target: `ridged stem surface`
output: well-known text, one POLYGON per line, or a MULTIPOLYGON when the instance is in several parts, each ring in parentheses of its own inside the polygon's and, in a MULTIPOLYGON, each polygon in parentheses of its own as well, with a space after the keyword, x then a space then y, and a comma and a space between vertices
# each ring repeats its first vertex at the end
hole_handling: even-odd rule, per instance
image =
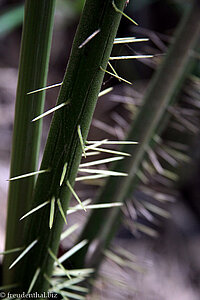
MULTIPOLYGON (((45 169, 49 168, 50 172, 39 175, 37 180, 32 207, 33 208, 55 196, 56 201, 60 199, 63 210, 66 212, 71 195, 70 189, 67 185, 67 180, 73 186, 82 154, 82 150, 80 140, 78 133, 78 126, 80 126, 84 142, 86 139, 94 110, 103 79, 104 73, 101 68, 106 69, 114 41, 121 17, 121 13, 117 12, 114 8, 111 0, 87 0, 82 15, 74 41, 71 54, 64 79, 59 96, 57 105, 67 102, 68 104, 56 111, 54 115, 42 162, 41 169, 45 169), (67 170, 62 184, 60 187, 60 181, 64 166, 67 162, 67 170), (84 46, 80 47, 96 30, 100 31, 95 37, 88 41, 84 46)), ((50 230, 49 223, 50 206, 48 205, 42 209, 31 215, 21 222, 25 222, 26 230, 24 240, 24 244, 28 245, 38 238, 38 242, 34 247, 19 263, 20 273, 16 273, 13 279, 19 282, 20 286, 19 290, 26 291, 38 267, 42 269, 33 289, 33 291, 42 292, 47 291, 49 284, 43 277, 44 273, 51 276, 54 261, 48 253, 48 247, 56 254, 58 249, 60 236, 63 225, 63 219, 56 204, 53 226, 50 230)), ((122 10, 126 1, 116 0, 115 3, 118 8, 122 10)))
MULTIPOLYGON (((35 123, 30 122, 34 117, 42 113, 44 104, 45 91, 27 96, 27 92, 46 86, 46 81, 47 77, 53 25, 54 17, 55 0, 26 0, 25 5, 25 14, 21 46, 18 82, 16 98, 14 127, 13 132, 12 155, 11 160, 10 177, 14 177, 20 175, 31 172, 36 171, 38 167, 38 160, 42 125, 42 121, 35 123)), ((35 176, 27 178, 10 182, 9 190, 7 220, 6 245, 6 249, 12 249, 23 245, 23 236, 24 224, 18 220, 30 207, 33 194, 33 190, 35 182, 35 176)), ((8 254, 4 260, 4 280, 9 282, 12 281, 12 271, 8 271, 8 267, 17 254, 8 254)))

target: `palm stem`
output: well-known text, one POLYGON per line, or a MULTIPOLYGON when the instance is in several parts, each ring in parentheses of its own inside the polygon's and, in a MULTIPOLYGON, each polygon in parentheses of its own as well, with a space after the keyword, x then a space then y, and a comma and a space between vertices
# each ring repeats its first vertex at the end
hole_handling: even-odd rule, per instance
MULTIPOLYGON (((83 12, 73 45, 70 58, 59 96, 57 106, 67 101, 70 102, 55 112, 52 123, 41 166, 41 170, 50 169, 50 172, 39 175, 36 185, 32 207, 33 208, 52 198, 59 199, 63 210, 66 212, 71 195, 68 182, 73 186, 76 175, 82 154, 82 148, 78 131, 80 127, 83 144, 86 139, 94 110, 103 79, 104 73, 100 67, 106 68, 121 17, 121 13, 117 12, 113 7, 111 0, 87 0, 83 12), (98 29, 100 29, 99 33, 82 47, 84 41, 98 29), (63 169, 67 162, 67 167, 63 180, 63 169)), ((16 281, 20 284, 19 290, 27 291, 36 271, 39 267, 41 271, 35 284, 32 291, 43 292, 48 289, 49 282, 44 280, 44 274, 46 278, 51 276, 54 261, 49 254, 49 249, 56 255, 58 248, 60 236, 64 221, 60 213, 59 208, 56 204, 54 215, 53 225, 51 229, 49 227, 49 217, 50 207, 46 206, 42 209, 24 219, 26 230, 23 241, 25 245, 28 245, 34 240, 38 239, 38 243, 19 263, 21 271, 13 276, 13 282, 16 281)), ((116 0, 115 3, 119 9, 123 10, 124 5, 126 1, 116 0)))
MULTIPOLYGON (((36 171, 38 167, 38 161, 42 123, 40 120, 38 123, 30 123, 34 116, 39 114, 43 111, 45 92, 41 92, 33 95, 26 95, 30 91, 45 86, 47 77, 52 33, 54 16, 55 0, 46 0, 42 1, 38 0, 27 0, 25 3, 25 15, 21 48, 19 73, 16 100, 12 153, 10 173, 10 177, 14 177, 23 174, 36 171)), ((36 177, 34 176, 28 178, 10 182, 8 202, 6 243, 6 249, 11 249, 22 245, 22 239, 24 226, 23 222, 19 222, 20 217, 29 209, 36 177)), ((5 282, 10 282, 12 277, 13 271, 8 271, 8 267, 16 255, 15 254, 4 257, 4 278, 5 282)))

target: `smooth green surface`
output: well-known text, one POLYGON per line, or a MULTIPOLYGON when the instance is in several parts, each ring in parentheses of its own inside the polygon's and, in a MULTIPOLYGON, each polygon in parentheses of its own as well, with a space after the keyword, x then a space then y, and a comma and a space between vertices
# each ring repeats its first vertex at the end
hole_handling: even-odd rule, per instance
MULTIPOLYGON (((38 160, 40 144, 41 128, 42 124, 40 120, 36 123, 31 123, 32 119, 43 111, 45 91, 31 95, 27 95, 28 92, 46 85, 46 81, 48 68, 50 50, 54 16, 55 0, 27 0, 25 3, 25 16, 21 48, 19 73, 16 100, 12 152, 10 177, 13 177, 31 172, 36 171, 38 167, 38 160)), ((6 249, 12 249, 18 247, 25 246, 23 238, 24 223, 19 221, 20 217, 26 213, 30 208, 35 180, 35 176, 10 182, 8 202, 7 224, 6 243, 6 249)), ((13 282, 12 276, 16 277, 15 271, 19 268, 17 266, 10 271, 7 270, 9 266, 15 258, 17 254, 13 254, 5 257, 3 265, 3 273, 5 283, 13 282)))
MULTIPOLYGON (((187 73, 188 67, 191 61, 190 53, 198 41, 200 34, 200 5, 194 4, 190 10, 186 12, 180 25, 175 35, 174 43, 172 44, 164 61, 159 69, 156 73, 147 91, 143 101, 143 105, 127 136, 127 140, 139 141, 138 145, 131 147, 126 145, 121 148, 121 151, 131 153, 132 157, 116 163, 112 170, 120 172, 127 172, 130 176, 116 178, 110 177, 100 193, 96 203, 109 202, 124 202, 129 194, 129 192, 133 192, 134 187, 138 179, 136 175, 145 156, 148 148, 151 142, 155 132, 159 130, 168 107, 176 95, 187 73)), ((84 228, 78 240, 86 239, 89 240, 89 244, 71 259, 72 263, 77 267, 85 266, 96 267, 99 265, 102 258, 102 253, 105 248, 110 242, 120 221, 120 208, 114 208, 106 211, 98 210, 93 211, 84 228), (90 250, 95 246, 96 250, 90 255, 90 250)))
MULTIPOLYGON (((81 145, 77 129, 79 124, 81 130, 84 142, 86 139, 94 110, 103 79, 104 73, 99 67, 106 68, 121 17, 121 13, 117 13, 113 7, 111 0, 87 0, 83 12, 75 38, 70 58, 58 100, 58 105, 69 100, 70 103, 55 112, 52 123, 42 162, 41 169, 50 168, 50 172, 42 174, 38 176, 32 208, 54 197, 60 199, 63 210, 66 212, 71 193, 66 184, 67 180, 73 185, 81 158, 82 152, 81 145), (101 29, 99 33, 83 47, 79 50, 79 46, 97 29, 101 29), (60 181, 64 166, 67 161, 67 167, 66 174, 62 186, 60 186, 60 181)), ((47 290, 49 283, 44 280, 43 274, 51 275, 53 265, 53 261, 48 252, 48 247, 55 255, 58 249, 60 236, 64 221, 57 206, 55 208, 53 226, 51 230, 49 228, 49 207, 47 206, 24 219, 26 230, 24 241, 24 245, 30 244, 33 240, 38 239, 38 243, 19 263, 21 272, 14 275, 12 282, 18 281, 21 287, 17 290, 26 291, 28 288, 38 267, 41 268, 41 272, 34 286, 32 291, 43 292, 47 290)), ((118 7, 123 10, 125 0, 116 0, 115 2, 118 7)))

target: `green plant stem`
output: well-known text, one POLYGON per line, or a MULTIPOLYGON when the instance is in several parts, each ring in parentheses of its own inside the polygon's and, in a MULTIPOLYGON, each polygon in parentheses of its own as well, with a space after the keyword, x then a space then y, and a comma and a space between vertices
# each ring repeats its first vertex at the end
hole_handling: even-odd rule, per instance
MULTIPOLYGON (((21 47, 19 73, 16 99, 15 112, 12 153, 10 175, 12 177, 31 172, 36 171, 38 167, 38 160, 40 144, 41 130, 42 122, 31 123, 31 120, 37 115, 42 113, 44 104, 45 92, 41 92, 33 95, 26 95, 30 91, 46 85, 52 33, 54 16, 55 0, 27 0, 25 3, 25 15, 21 47)), ((19 222, 20 217, 29 209, 33 192, 33 188, 35 183, 35 176, 28 178, 10 182, 8 202, 6 244, 6 249, 11 249, 22 245, 22 240, 24 223, 19 222)), ((17 255, 13 254, 5 257, 3 265, 4 271, 4 282, 11 282, 13 271, 8 271, 8 267, 17 255)))
MULTIPOLYGON (((187 73, 191 59, 190 55, 199 38, 200 28, 200 7, 195 1, 191 8, 185 14, 175 34, 174 42, 170 47, 166 57, 160 68, 156 73, 148 89, 143 101, 143 105, 127 136, 127 140, 134 140, 140 143, 130 149, 126 144, 120 151, 131 153, 131 158, 126 158, 123 162, 119 161, 111 169, 120 172, 126 172, 130 175, 127 177, 109 178, 98 197, 96 203, 109 202, 124 202, 133 190, 138 180, 137 173, 145 156, 149 146, 155 133, 162 124, 163 117, 166 115, 167 109, 179 90, 187 73)), ((98 267, 103 257, 103 251, 109 244, 120 222, 120 208, 113 208, 107 211, 97 210, 92 212, 78 240, 87 239, 90 243, 70 260, 76 266, 83 266, 98 267), (90 249, 94 249, 95 246, 95 250, 91 253, 90 249)))
MULTIPOLYGON (((41 166, 42 170, 50 168, 50 172, 39 175, 37 180, 32 208, 36 207, 54 196, 56 200, 59 198, 64 211, 66 211, 71 194, 67 181, 73 186, 82 154, 82 149, 78 132, 78 125, 80 127, 84 143, 88 132, 95 106, 103 79, 104 73, 100 67, 106 68, 121 17, 121 13, 116 12, 112 4, 112 0, 87 0, 83 12, 73 45, 71 54, 67 69, 58 99, 58 105, 69 100, 69 104, 56 111, 53 118, 50 131, 41 166), (99 33, 85 45, 80 50, 79 46, 93 33, 100 28, 99 33), (62 185, 60 187, 60 182, 63 171, 63 167, 67 162, 67 168, 62 185)), ((45 281, 43 275, 51 276, 54 261, 49 254, 48 248, 56 255, 58 248, 60 236, 64 221, 57 206, 55 208, 53 226, 51 230, 49 228, 49 216, 50 206, 45 206, 44 208, 29 216, 25 221, 26 231, 23 241, 25 245, 29 245, 33 240, 38 239, 38 243, 19 263, 21 273, 16 273, 13 278, 13 282, 17 281, 20 286, 18 290, 25 291, 27 290, 38 267, 42 269, 32 291, 43 292, 48 289, 49 283, 45 281)), ((123 10, 125 0, 115 0, 117 7, 123 10)))

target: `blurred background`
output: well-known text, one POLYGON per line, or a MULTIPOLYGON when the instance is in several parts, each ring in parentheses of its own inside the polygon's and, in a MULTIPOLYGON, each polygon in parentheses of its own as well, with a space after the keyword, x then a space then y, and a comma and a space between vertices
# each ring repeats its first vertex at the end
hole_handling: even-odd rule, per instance
MULTIPOLYGON (((193 56, 194 60, 193 66, 177 96, 176 106, 173 107, 172 116, 166 124, 162 134, 158 137, 159 141, 151 157, 157 169, 161 164, 168 167, 168 176, 162 176, 146 169, 140 176, 141 183, 134 192, 123 211, 125 218, 113 243, 124 248, 134 255, 134 264, 130 267, 113 260, 108 256, 101 269, 101 278, 96 282, 94 294, 87 299, 128 299, 151 300, 198 300, 200 289, 200 146, 199 138, 200 112, 200 82, 199 77, 200 67, 198 47, 193 53, 187 54, 193 56), (113 281, 109 282, 108 274, 112 274, 113 281), (132 225, 133 218, 136 225, 132 225)), ((114 62, 113 65, 119 75, 134 83, 132 86, 120 82, 115 78, 109 75, 105 76, 103 88, 114 87, 112 92, 102 97, 98 102, 88 139, 98 140, 106 138, 113 140, 122 140, 125 136, 129 126, 142 105, 142 100, 146 90, 154 74, 165 57, 168 48, 173 40, 173 34, 184 12, 189 7, 191 0, 130 0, 125 12, 140 25, 135 27, 128 19, 123 18, 118 32, 118 37, 128 37, 147 38, 148 41, 137 43, 115 45, 113 55, 154 55, 150 58, 114 62)), ((15 96, 17 81, 21 34, 22 29, 24 1, 14 0, 0 0, 0 208, 0 252, 4 247, 6 212, 6 205, 8 188, 9 168, 14 114, 15 96)), ((64 74, 72 43, 82 8, 85 0, 57 0, 54 31, 48 79, 48 85, 61 82, 64 74)), ((85 197, 94 197, 103 181, 98 181, 93 183, 78 185, 79 194, 85 197)), ((47 90, 45 110, 55 105, 58 88, 47 90)), ((43 127, 42 150, 44 147, 50 123, 52 117, 45 117, 43 127)), ((70 223, 75 223, 76 219, 85 219, 81 214, 75 214, 70 223)))

